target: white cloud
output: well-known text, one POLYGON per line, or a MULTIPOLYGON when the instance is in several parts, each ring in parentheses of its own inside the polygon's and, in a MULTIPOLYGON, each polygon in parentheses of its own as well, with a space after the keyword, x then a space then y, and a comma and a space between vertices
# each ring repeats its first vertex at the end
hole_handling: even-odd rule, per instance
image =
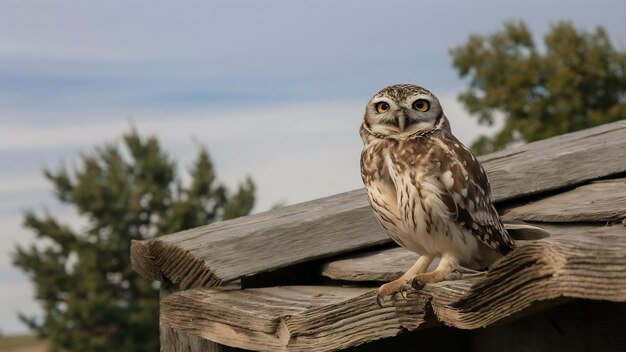
POLYGON ((25 192, 40 191, 46 188, 45 181, 38 169, 36 174, 29 169, 25 172, 22 170, 7 170, 0 174, 0 192, 10 192, 14 193, 21 192, 25 192))
POLYGON ((330 130, 334 133, 347 127, 346 121, 359 121, 356 112, 362 110, 360 102, 346 101, 299 104, 277 105, 269 107, 237 109, 216 109, 164 111, 146 109, 124 112, 91 112, 83 111, 70 113, 76 115, 89 115, 91 120, 100 120, 104 122, 76 124, 60 124, 44 127, 33 126, 19 123, 24 118, 29 119, 24 113, 8 112, 1 115, 13 115, 12 121, 0 121, 0 128, 4 135, 0 142, 0 151, 27 150, 89 146, 120 135, 123 131, 127 131, 132 121, 142 133, 155 133, 168 142, 187 140, 192 136, 220 143, 251 137, 274 138, 278 137, 320 134, 330 130))
MULTIPOLYGON (((349 101, 322 102, 267 106, 261 108, 192 110, 172 112, 148 110, 137 111, 132 114, 132 120, 140 132, 157 135, 167 150, 171 151, 181 166, 187 165, 195 155, 196 146, 191 139, 207 145, 217 165, 218 173, 231 185, 242 179, 245 174, 250 174, 258 180, 260 194, 276 195, 276 199, 260 197, 260 210, 279 200, 306 200, 298 194, 319 188, 302 187, 302 183, 314 186, 323 180, 329 191, 321 190, 311 194, 326 194, 340 191, 339 185, 354 185, 353 181, 343 181, 344 174, 352 180, 354 175, 352 167, 358 166, 358 159, 361 143, 357 133, 363 112, 363 101, 349 101), (270 186, 277 177, 281 179, 279 191, 270 186), (326 170, 324 165, 334 165, 332 170, 326 170), (334 180, 325 180, 328 176, 334 180)), ((47 150, 61 148, 67 150, 88 151, 106 141, 116 140, 129 129, 129 119, 124 119, 120 112, 118 120, 111 120, 112 113, 107 112, 108 119, 102 118, 107 123, 61 124, 46 127, 42 127, 0 122, 0 130, 5 131, 5 137, 0 140, 0 151, 16 151, 38 154, 47 150)), ((478 133, 491 130, 477 127, 475 121, 464 112, 452 94, 443 94, 441 101, 457 136, 463 143, 469 143, 478 133)), ((26 174, 20 168, 0 177, 0 190, 45 189, 45 180, 32 174, 33 168, 29 167, 26 174)), ((92 116, 105 113, 76 112, 92 116)), ((47 160, 46 165, 55 165, 58 160, 47 160)), ((76 155, 66 155, 71 161, 76 155)))

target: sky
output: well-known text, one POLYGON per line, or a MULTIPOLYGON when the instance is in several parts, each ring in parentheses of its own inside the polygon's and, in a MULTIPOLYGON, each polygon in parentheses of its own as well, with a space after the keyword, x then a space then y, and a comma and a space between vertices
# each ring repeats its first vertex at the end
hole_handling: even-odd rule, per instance
POLYGON ((452 67, 449 50, 463 43, 470 34, 485 34, 500 29, 505 20, 524 20, 540 42, 543 34, 557 21, 567 20, 588 31, 603 25, 616 46, 624 51, 626 2, 619 0, 581 1, 512 0, 508 1, 184 1, 0 1, 0 332, 7 334, 27 332, 16 313, 40 314, 28 278, 10 264, 15 245, 35 242, 34 235, 21 227, 23 211, 49 212, 80 229, 81 221, 70 207, 59 205, 42 173, 43 168, 78 165, 79 156, 104 143, 118 141, 134 125, 141 134, 155 134, 184 173, 201 144, 208 148, 221 181, 232 187, 250 174, 258 186, 256 212, 266 210, 276 203, 292 204, 361 187, 358 162, 361 145, 358 130, 367 100, 380 89, 393 83, 415 83, 426 87, 438 96, 455 134, 467 145, 480 133, 490 133, 494 129, 477 125, 455 98, 467 85, 452 67))

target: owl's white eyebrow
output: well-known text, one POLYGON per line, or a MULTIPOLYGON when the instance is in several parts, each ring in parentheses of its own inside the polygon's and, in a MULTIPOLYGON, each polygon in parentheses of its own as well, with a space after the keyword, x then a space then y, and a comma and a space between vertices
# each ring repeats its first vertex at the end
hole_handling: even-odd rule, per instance
POLYGON ((417 95, 413 95, 407 98, 407 100, 411 100, 424 99, 430 101, 432 101, 432 97, 428 95, 424 94, 415 94, 417 95))

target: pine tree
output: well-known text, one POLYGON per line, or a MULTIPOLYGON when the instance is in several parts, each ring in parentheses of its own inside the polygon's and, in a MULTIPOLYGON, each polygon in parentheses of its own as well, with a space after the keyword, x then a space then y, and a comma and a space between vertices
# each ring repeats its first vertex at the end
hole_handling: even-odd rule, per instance
POLYGON ((476 152, 483 153, 503 148, 512 143, 533 141, 626 118, 626 52, 614 48, 605 30, 599 27, 592 33, 577 29, 569 22, 554 24, 544 38, 544 48, 538 50, 532 35, 523 22, 507 22, 502 30, 486 36, 473 35, 462 45, 452 50, 453 64, 462 77, 469 77, 469 88, 458 97, 470 113, 478 115, 479 123, 491 125, 497 116, 502 116, 505 126, 492 137, 482 136, 471 146, 476 152))
POLYGON ((206 149, 201 148, 190 170, 191 182, 186 187, 177 172, 176 164, 163 152, 156 137, 142 138, 134 129, 123 137, 123 143, 108 144, 80 157, 80 167, 70 172, 65 166, 54 172, 46 169, 45 175, 53 184, 57 198, 62 202, 75 208, 86 223, 85 230, 77 231, 49 214, 41 216, 32 211, 25 214, 24 225, 35 232, 39 240, 28 247, 17 247, 13 257, 15 265, 25 271, 35 285, 37 298, 44 312, 43 320, 20 316, 40 336, 49 338, 51 350, 90 351, 157 351, 159 347, 158 312, 158 284, 138 277, 131 268, 129 254, 131 240, 141 240, 221 220, 248 214, 253 207, 255 186, 249 177, 234 194, 217 181, 212 162, 206 149))

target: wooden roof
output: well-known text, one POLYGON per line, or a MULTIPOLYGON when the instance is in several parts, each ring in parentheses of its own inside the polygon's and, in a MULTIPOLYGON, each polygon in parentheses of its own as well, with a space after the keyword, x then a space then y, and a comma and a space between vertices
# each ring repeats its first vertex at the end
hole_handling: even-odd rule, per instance
POLYGON ((161 299, 161 321, 172 328, 222 344, 247 349, 273 351, 332 351, 442 323, 457 328, 472 329, 506 321, 577 298, 626 302, 626 182, 626 120, 533 143, 480 158, 489 176, 496 205, 506 218, 532 222, 549 232, 549 238, 519 241, 520 247, 498 262, 484 275, 470 279, 427 285, 422 291, 409 293, 408 300, 398 297, 380 309, 374 301, 377 286, 403 273, 418 258, 415 254, 388 244, 389 240, 375 220, 362 189, 269 212, 213 224, 145 241, 132 242, 131 257, 134 269, 142 276, 178 286, 179 291, 161 299))

